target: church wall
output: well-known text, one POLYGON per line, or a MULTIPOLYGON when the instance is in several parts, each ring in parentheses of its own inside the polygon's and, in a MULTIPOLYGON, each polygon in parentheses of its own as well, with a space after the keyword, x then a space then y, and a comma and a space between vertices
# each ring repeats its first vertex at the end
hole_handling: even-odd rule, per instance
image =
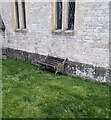
POLYGON ((76 2, 75 21, 75 23, 74 34, 67 33, 63 32, 59 33, 54 33, 53 30, 53 6, 53 2, 43 2, 45 3, 39 2, 28 2, 26 3, 27 23, 27 31, 21 31, 15 32, 14 17, 14 8, 13 3, 6 3, 2 4, 3 8, 7 8, 2 11, 2 14, 6 28, 6 39, 4 43, 4 46, 15 49, 30 52, 39 54, 43 55, 47 55, 49 54, 53 56, 64 58, 66 58, 66 57, 71 61, 92 65, 96 67, 100 67, 109 68, 109 3, 107 2, 76 2))

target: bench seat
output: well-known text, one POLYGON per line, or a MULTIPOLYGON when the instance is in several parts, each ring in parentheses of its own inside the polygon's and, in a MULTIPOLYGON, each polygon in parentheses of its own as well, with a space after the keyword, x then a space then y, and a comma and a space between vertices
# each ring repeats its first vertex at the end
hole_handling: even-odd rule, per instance
POLYGON ((37 64, 38 64, 45 67, 46 69, 50 69, 55 71, 55 74, 59 73, 57 72, 64 73, 65 69, 65 64, 67 63, 68 59, 69 58, 63 59, 59 58, 48 55, 47 55, 44 61, 38 61, 37 64))

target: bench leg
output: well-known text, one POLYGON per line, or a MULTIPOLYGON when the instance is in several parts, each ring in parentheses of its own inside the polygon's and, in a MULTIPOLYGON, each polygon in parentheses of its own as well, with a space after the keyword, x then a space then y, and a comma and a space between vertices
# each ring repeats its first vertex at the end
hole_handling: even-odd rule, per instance
POLYGON ((55 76, 58 72, 56 69, 55 76))
POLYGON ((6 55, 2 55, 2 59, 4 60, 8 58, 7 57, 6 55))

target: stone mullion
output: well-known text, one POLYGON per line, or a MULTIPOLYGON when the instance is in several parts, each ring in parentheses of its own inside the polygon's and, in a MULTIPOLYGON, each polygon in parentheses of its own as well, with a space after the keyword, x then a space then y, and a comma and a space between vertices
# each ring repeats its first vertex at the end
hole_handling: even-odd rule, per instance
POLYGON ((58 0, 54 0, 53 5, 53 9, 52 7, 53 11, 53 20, 52 18, 53 22, 53 30, 56 30, 57 26, 57 14, 56 5, 56 1, 58 0))
POLYGON ((15 0, 14 0, 13 4, 14 2, 14 7, 11 8, 14 8, 13 13, 14 25, 15 25, 14 28, 17 29, 17 18, 15 5, 15 0))
POLYGON ((22 0, 18 0, 19 2, 19 10, 20 22, 20 29, 23 29, 23 25, 24 27, 23 22, 23 18, 22 7, 22 3, 21 5, 22 0))
POLYGON ((67 29, 68 17, 68 6, 67 8, 68 4, 68 0, 64 0, 63 5, 63 30, 66 30, 67 29))

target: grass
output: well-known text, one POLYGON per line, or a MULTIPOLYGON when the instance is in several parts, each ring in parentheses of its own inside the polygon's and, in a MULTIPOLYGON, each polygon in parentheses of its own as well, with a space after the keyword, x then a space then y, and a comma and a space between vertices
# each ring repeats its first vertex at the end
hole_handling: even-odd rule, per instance
POLYGON ((3 92, 2 97, 3 95, 3 100, 2 117, 5 118, 58 118, 108 118, 109 116, 109 86, 105 84, 96 83, 91 81, 76 77, 60 75, 54 75, 54 73, 41 69, 39 69, 39 67, 21 61, 8 58, 7 60, 3 60, 3 72, 2 70, 3 77, 3 81, 2 79, 3 85, 3 92))

